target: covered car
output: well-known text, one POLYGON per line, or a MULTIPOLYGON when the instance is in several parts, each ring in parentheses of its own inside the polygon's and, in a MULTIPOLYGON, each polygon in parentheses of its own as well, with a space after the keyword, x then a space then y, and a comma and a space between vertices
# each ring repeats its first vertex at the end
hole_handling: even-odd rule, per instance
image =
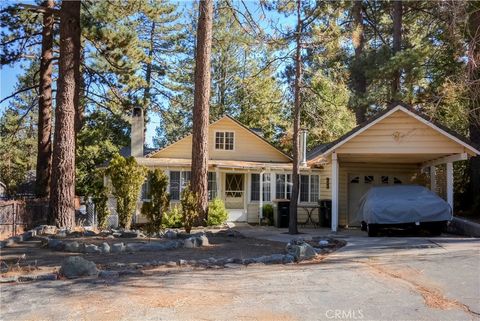
POLYGON ((452 218, 452 209, 448 203, 433 192, 423 186, 413 185, 394 185, 392 186, 373 186, 360 200, 357 215, 358 219, 362 222, 362 228, 368 231, 369 236, 377 235, 378 229, 396 227, 422 227, 429 230, 434 234, 440 234, 446 225, 452 218))

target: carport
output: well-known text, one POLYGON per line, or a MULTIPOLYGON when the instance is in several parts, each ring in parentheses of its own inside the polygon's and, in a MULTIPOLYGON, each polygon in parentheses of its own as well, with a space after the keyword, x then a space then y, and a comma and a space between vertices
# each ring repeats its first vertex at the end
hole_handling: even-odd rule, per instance
POLYGON ((465 160, 480 153, 467 139, 444 127, 432 121, 426 116, 403 104, 396 104, 368 121, 360 125, 337 140, 329 144, 316 147, 308 154, 308 164, 313 167, 321 165, 324 169, 324 173, 331 181, 332 216, 332 231, 337 231, 339 225, 344 226, 355 226, 359 224, 354 215, 359 199, 371 186, 389 184, 409 184, 413 183, 426 185, 445 198, 453 209, 453 183, 454 179, 453 166, 454 162, 465 160), (421 181, 428 177, 428 182, 421 181))

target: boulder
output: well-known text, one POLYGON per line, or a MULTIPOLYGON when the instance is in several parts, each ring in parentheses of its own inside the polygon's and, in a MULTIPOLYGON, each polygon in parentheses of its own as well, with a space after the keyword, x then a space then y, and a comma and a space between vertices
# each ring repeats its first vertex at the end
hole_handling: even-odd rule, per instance
POLYGON ((255 259, 255 263, 274 264, 279 264, 283 263, 284 257, 286 255, 280 254, 271 254, 273 255, 263 256, 255 259))
POLYGON ((195 237, 190 237, 184 240, 184 245, 182 245, 186 248, 193 248, 201 246, 201 244, 199 238, 195 237))
POLYGON ((288 254, 286 256, 285 254, 282 262, 283 264, 287 264, 295 262, 295 258, 292 255, 288 254))
POLYGON ((78 242, 74 241, 72 242, 66 243, 65 246, 64 250, 68 252, 83 252, 80 249, 80 244, 78 242))
POLYGON ((100 247, 101 252, 104 253, 110 253, 110 245, 107 243, 105 242, 104 241, 100 247))
POLYGON ((114 243, 116 244, 112 244, 111 249, 111 253, 120 253, 125 251, 125 247, 124 243, 114 243))
POLYGON ((60 274, 68 278, 75 278, 85 276, 97 276, 99 271, 98 271, 94 262, 86 260, 79 256, 71 256, 63 261, 60 270, 60 274))
MULTIPOLYGON (((120 237, 125 238, 145 238, 145 235, 140 231, 134 230, 128 231, 130 230, 126 230, 122 232, 120 237)), ((115 236, 115 233, 114 234, 115 236)))
POLYGON ((48 248, 55 250, 61 251, 62 250, 65 248, 65 243, 62 242, 62 241, 55 239, 48 239, 48 248))
POLYGON ((286 253, 294 257, 295 261, 299 261, 309 259, 315 257, 316 253, 315 249, 311 246, 303 241, 304 242, 299 242, 298 240, 294 240, 286 245, 286 253))
POLYGON ((140 251, 145 245, 146 244, 140 243, 127 243, 126 246, 125 251, 127 252, 131 252, 131 253, 140 251))
POLYGON ((183 259, 179 259, 177 263, 180 267, 181 266, 187 265, 187 261, 183 259))
POLYGON ((225 268, 229 268, 236 269, 244 267, 242 266, 244 265, 233 263, 227 263, 229 264, 225 264, 225 268))
POLYGON ((209 241, 206 235, 202 235, 197 238, 199 243, 199 246, 207 246, 209 245, 209 241))
POLYGON ((57 228, 56 226, 48 225, 41 225, 35 228, 38 234, 53 235, 55 235, 57 232, 57 228))
POLYGON ((170 229, 165 232, 164 236, 169 239, 173 239, 177 238, 177 232, 173 230, 170 230, 170 229))
POLYGON ((85 244, 85 250, 84 248, 85 253, 101 253, 101 249, 97 246, 93 244, 85 244))

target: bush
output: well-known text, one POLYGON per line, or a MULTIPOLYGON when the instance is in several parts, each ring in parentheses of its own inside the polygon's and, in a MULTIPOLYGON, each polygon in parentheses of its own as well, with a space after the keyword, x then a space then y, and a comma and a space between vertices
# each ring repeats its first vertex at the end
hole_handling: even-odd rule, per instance
POLYGON ((207 225, 210 226, 215 226, 224 224, 227 221, 228 217, 228 213, 222 200, 218 198, 215 198, 214 200, 210 202, 208 208, 208 212, 207 225))
POLYGON ((160 231, 162 224, 162 215, 167 209, 169 205, 169 196, 167 192, 168 178, 163 171, 159 169, 154 170, 149 172, 149 177, 150 189, 148 192, 147 198, 151 200, 148 202, 144 202, 142 206, 142 214, 145 215, 149 222, 147 226, 148 232, 152 233, 160 231))
POLYGON ((93 197, 93 202, 95 205, 96 215, 97 213, 98 226, 99 228, 104 229, 108 227, 107 225, 108 221, 108 217, 110 214, 110 212, 107 205, 108 199, 107 193, 105 188, 103 191, 98 194, 94 199, 93 197))
POLYGON ((262 208, 263 217, 268 221, 268 225, 274 225, 274 209, 272 205, 270 204, 264 204, 262 208))
POLYGON ((178 206, 175 206, 163 214, 162 219, 162 227, 165 228, 178 228, 182 227, 183 219, 182 211, 181 210, 178 206))
POLYGON ((192 227, 199 217, 199 213, 197 209, 198 203, 198 198, 196 194, 190 188, 190 184, 181 192, 181 202, 183 218, 183 225, 187 233, 190 233, 192 227))
POLYGON ((145 180, 146 172, 146 168, 137 164, 136 160, 132 157, 125 158, 118 154, 116 154, 111 161, 105 173, 110 177, 114 189, 111 193, 116 197, 117 203, 117 212, 119 219, 120 226, 126 229, 130 229, 132 218, 137 206, 137 202, 140 196, 141 187, 145 180))

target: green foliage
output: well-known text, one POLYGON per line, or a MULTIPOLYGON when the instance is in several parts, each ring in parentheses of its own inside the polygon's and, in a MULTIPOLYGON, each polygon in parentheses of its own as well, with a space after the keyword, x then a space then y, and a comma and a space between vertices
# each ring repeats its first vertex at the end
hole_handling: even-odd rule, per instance
POLYGON ((182 227, 183 223, 183 215, 181 210, 179 206, 174 206, 166 212, 164 214, 162 217, 162 227, 167 228, 178 228, 182 227))
POLYGON ((216 198, 210 202, 208 208, 208 212, 207 225, 210 226, 217 226, 222 225, 227 221, 228 217, 228 213, 222 200, 218 198, 216 198))
POLYGON ((198 209, 198 198, 196 194, 191 190, 189 185, 181 192, 181 203, 183 219, 183 225, 187 233, 190 233, 192 227, 198 219, 199 215, 198 209))
POLYGON ((139 198, 142 184, 144 183, 147 171, 145 167, 139 166, 133 157, 125 158, 118 154, 116 154, 112 159, 106 171, 106 175, 110 178, 113 188, 112 194, 116 197, 117 203, 117 213, 119 217, 120 226, 129 229, 132 222, 132 218, 137 206, 137 202, 139 198))
POLYGON ((146 216, 149 221, 148 228, 149 232, 157 232, 161 229, 162 223, 162 216, 166 211, 169 205, 169 196, 167 192, 168 182, 168 177, 163 171, 159 169, 154 170, 149 172, 148 180, 150 184, 150 188, 148 192, 147 197, 149 201, 144 202, 142 206, 142 213, 146 216))
POLYGON ((262 208, 263 217, 267 220, 269 226, 270 225, 274 225, 274 209, 272 204, 264 204, 262 208))
POLYGON ((103 229, 108 227, 107 224, 108 224, 108 220, 107 220, 110 213, 107 203, 108 201, 108 197, 107 190, 108 189, 104 188, 92 199, 95 205, 96 214, 97 212, 98 227, 103 229))

